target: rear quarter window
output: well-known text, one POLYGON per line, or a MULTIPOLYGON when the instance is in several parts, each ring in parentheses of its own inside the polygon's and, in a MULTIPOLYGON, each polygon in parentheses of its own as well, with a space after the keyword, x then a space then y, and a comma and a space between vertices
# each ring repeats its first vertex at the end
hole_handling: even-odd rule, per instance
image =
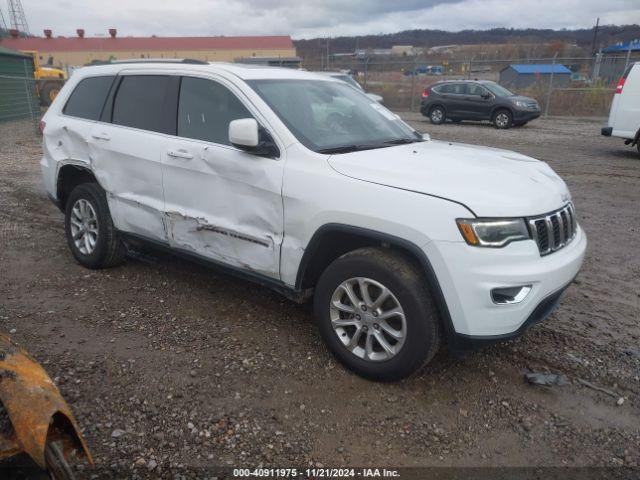
POLYGON ((110 88, 116 76, 98 76, 82 79, 76 86, 66 103, 62 111, 66 115, 92 120, 98 120, 110 88))

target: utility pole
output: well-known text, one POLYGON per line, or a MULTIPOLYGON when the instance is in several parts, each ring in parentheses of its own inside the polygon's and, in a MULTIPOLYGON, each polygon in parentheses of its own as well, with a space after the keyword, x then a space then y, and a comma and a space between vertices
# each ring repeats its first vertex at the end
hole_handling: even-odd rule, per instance
POLYGON ((330 37, 327 37, 326 42, 326 69, 329 70, 330 62, 330 37))
POLYGON ((596 24, 594 28, 594 32, 591 51, 592 51, 592 55, 593 57, 596 53, 596 47, 597 37, 599 26, 599 18, 598 16, 596 24))
POLYGON ((553 86, 553 81, 556 61, 558 54, 557 50, 553 58, 552 66, 550 76, 548 89, 545 107, 545 111, 544 118, 548 117, 549 107, 550 107, 551 97, 553 86))

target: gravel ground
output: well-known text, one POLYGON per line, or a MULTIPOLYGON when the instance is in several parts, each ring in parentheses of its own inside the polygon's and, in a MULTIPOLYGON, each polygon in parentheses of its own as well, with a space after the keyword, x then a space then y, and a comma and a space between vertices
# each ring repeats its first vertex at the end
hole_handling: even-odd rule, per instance
POLYGON ((45 366, 74 410, 98 466, 155 478, 178 466, 196 470, 208 466, 514 466, 640 466, 640 326, 640 261, 638 237, 640 186, 640 155, 619 140, 599 136, 599 120, 540 119, 522 128, 499 132, 487 125, 468 124, 432 126, 417 114, 404 114, 413 127, 442 139, 508 148, 543 159, 567 180, 590 243, 583 270, 551 317, 519 339, 456 359, 442 353, 421 374, 395 384, 376 384, 357 377, 340 367, 321 343, 308 306, 294 304, 271 291, 165 254, 141 255, 111 270, 89 271, 76 264, 66 246, 62 215, 46 198, 39 177, 40 144, 31 124, 0 124, 0 326, 45 366), (522 375, 528 371, 562 373, 569 379, 566 386, 538 387, 527 384, 522 375), (612 396, 584 385, 578 378, 616 393, 612 396))

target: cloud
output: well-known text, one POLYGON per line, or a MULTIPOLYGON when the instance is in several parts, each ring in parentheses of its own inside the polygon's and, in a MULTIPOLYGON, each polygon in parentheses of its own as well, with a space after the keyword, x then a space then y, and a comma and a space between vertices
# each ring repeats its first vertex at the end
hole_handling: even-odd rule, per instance
POLYGON ((568 0, 560 2, 556 0, 317 0, 110 0, 22 0, 32 33, 40 34, 44 28, 52 28, 55 35, 75 35, 75 28, 85 28, 87 35, 106 34, 108 28, 116 27, 121 35, 151 35, 172 36, 289 34, 296 38, 389 33, 410 29, 426 28, 447 30, 484 29, 496 27, 530 28, 572 28, 591 27, 599 16, 602 24, 623 24, 640 23, 640 7, 637 0, 568 0))

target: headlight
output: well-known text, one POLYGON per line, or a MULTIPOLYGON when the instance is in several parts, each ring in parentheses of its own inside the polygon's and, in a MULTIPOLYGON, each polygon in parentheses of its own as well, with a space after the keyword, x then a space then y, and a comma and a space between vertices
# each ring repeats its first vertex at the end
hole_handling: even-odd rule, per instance
POLYGON ((526 102, 517 100, 519 101, 517 101, 514 102, 516 106, 520 107, 521 108, 527 108, 528 106, 528 104, 526 102))
POLYGON ((463 237, 469 245, 485 247, 492 247, 497 248, 502 247, 514 241, 525 240, 530 239, 530 235, 524 219, 519 218, 515 219, 457 219, 456 222, 463 237))

